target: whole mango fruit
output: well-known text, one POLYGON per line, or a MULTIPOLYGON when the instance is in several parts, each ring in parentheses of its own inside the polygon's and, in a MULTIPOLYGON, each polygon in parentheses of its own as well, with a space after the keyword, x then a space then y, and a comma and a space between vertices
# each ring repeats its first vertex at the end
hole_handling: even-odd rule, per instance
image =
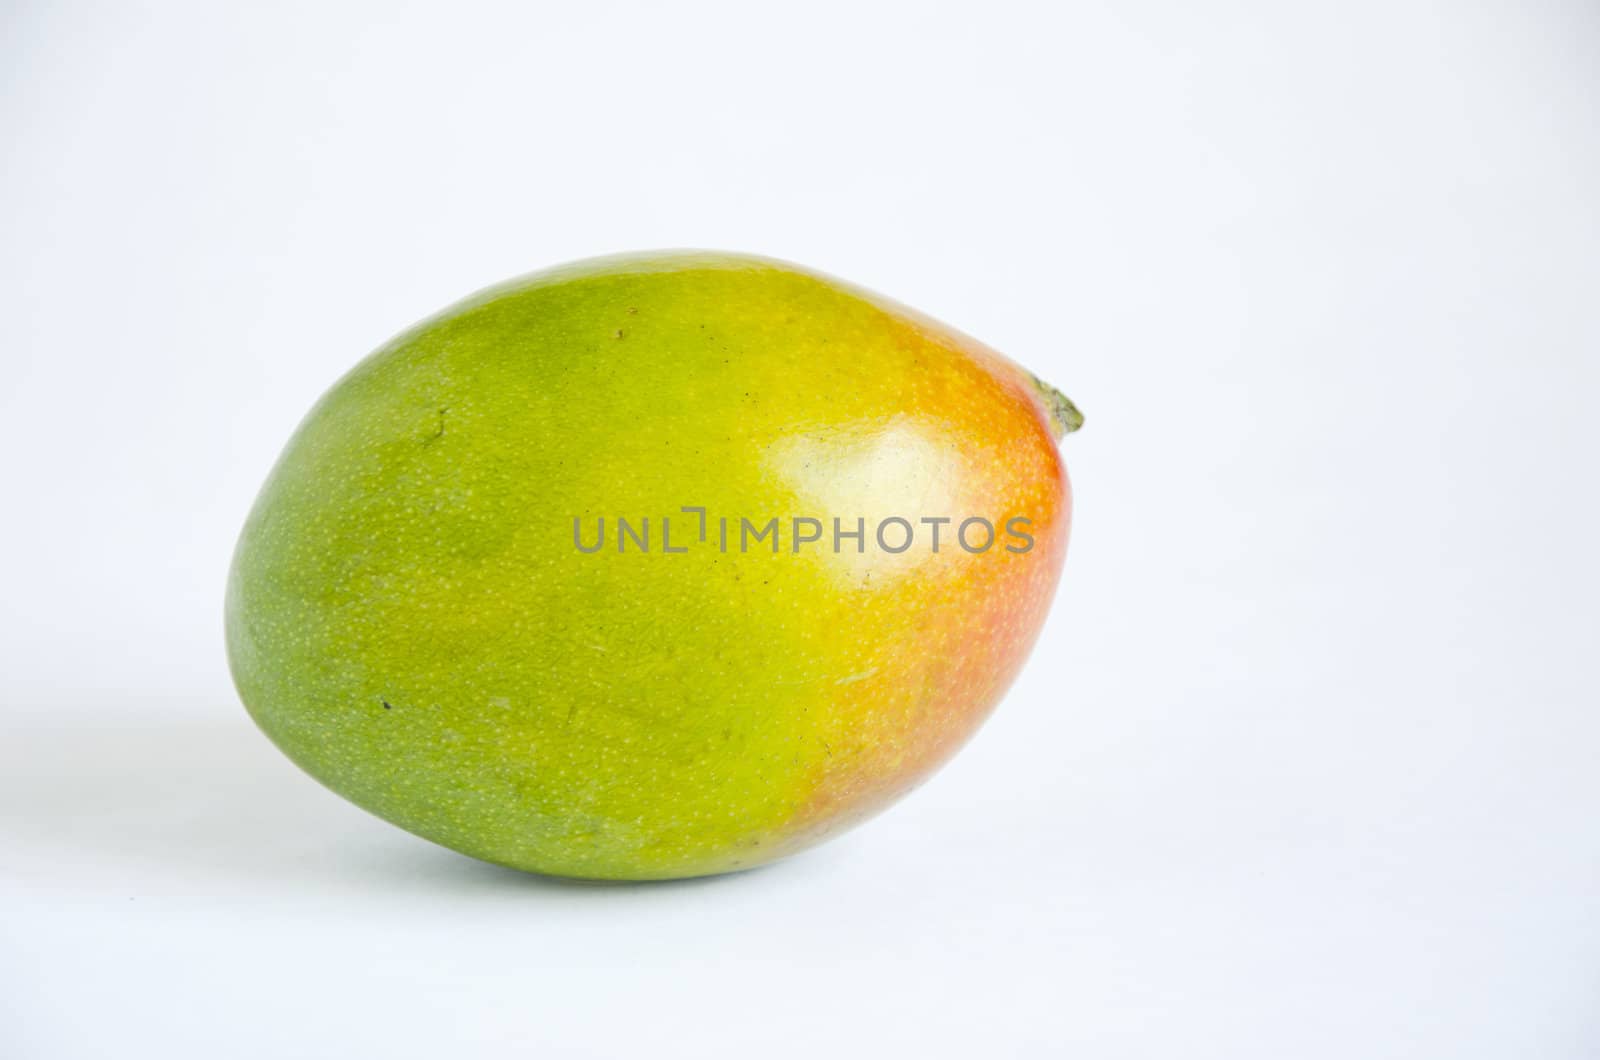
POLYGON ((659 879, 736 871, 797 851, 882 809, 926 777, 973 734, 1018 672, 1040 629, 1058 580, 1069 533, 1070 487, 1055 441, 1082 421, 1066 398, 975 340, 891 301, 818 273, 766 258, 676 251, 590 260, 535 274, 474 295, 393 339, 342 378, 301 423, 262 489, 237 544, 226 596, 226 638, 236 687, 255 721, 292 760, 335 792, 395 824, 461 853, 539 873, 595 879, 659 879))

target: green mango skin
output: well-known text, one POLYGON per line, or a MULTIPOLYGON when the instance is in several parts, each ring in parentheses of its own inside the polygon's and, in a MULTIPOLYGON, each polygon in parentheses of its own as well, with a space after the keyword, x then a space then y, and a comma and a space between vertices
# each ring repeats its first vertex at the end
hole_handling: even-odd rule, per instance
POLYGON ((396 337, 340 380, 300 425, 262 490, 237 545, 226 597, 227 648, 238 692, 257 723, 290 758, 332 790, 397 825, 470 856, 539 873, 595 879, 660 879, 736 871, 794 852, 884 807, 931 773, 973 733, 1014 677, 1039 631, 1059 577, 1070 521, 1070 490, 1054 439, 1078 422, 1069 402, 978 342, 883 298, 797 266, 740 255, 683 252, 591 260, 533 275, 478 294, 396 337), (738 547, 739 518, 780 518, 780 549, 738 547), (974 553, 952 544, 957 522, 985 516, 1001 535, 992 548, 974 553), (873 542, 874 526, 894 514, 918 530, 916 546, 894 554, 873 542), (793 550, 790 519, 817 517, 824 540, 793 550), (650 524, 649 552, 617 538, 616 517, 650 524), (831 548, 832 518, 849 531, 863 517, 868 541, 831 548), (1006 519, 1023 516, 1033 547, 1009 552, 1006 519), (924 517, 952 517, 938 553, 928 548, 924 517), (718 547, 719 517, 734 524, 729 551, 718 547), (663 516, 675 550, 663 552, 663 516))

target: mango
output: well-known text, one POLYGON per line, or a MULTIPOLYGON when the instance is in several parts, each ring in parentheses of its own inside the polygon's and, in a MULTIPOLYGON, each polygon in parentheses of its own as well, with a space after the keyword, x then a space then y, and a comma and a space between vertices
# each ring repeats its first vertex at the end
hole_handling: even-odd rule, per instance
POLYGON ((677 251, 594 259, 527 276, 472 296, 394 338, 339 380, 295 431, 248 516, 230 570, 225 611, 229 664, 242 701, 265 734, 312 777, 371 813, 457 852, 536 873, 605 880, 667 879, 743 870, 808 847, 886 807, 929 775, 971 736, 1011 683, 1036 639, 1060 577, 1072 499, 1057 440, 1082 421, 1071 401, 979 342, 894 302, 814 271, 761 257, 677 251))

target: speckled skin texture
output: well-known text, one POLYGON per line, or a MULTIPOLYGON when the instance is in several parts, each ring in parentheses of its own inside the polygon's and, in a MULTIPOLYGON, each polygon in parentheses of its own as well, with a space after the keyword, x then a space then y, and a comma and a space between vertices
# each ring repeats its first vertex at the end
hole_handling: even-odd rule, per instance
POLYGON ((1057 583, 1068 535, 1071 494, 1055 441, 1063 406, 1024 371, 967 337, 873 294, 781 262, 724 254, 677 253, 582 261, 477 294, 397 337, 340 380, 298 428, 251 511, 233 560, 226 609, 229 656, 240 695, 258 724, 297 764, 336 792, 393 823, 463 853, 540 873, 599 879, 671 878, 740 870, 804 848, 884 807, 927 776, 971 735, 1011 683, 1036 637, 1057 583), (922 517, 987 517, 1001 532, 981 554, 955 547, 952 522, 933 553, 922 517), (876 547, 873 527, 893 514, 914 524, 917 544, 897 555, 876 547), (758 524, 779 516, 782 547, 738 551, 739 518, 758 524), (650 552, 618 547, 615 517, 650 521, 650 552), (832 548, 832 518, 866 519, 867 545, 832 548), (1003 527, 1012 516, 1031 519, 1032 549, 1008 552, 1003 527), (790 518, 821 519, 824 538, 793 552, 790 518), (603 516, 607 544, 592 555, 574 547, 574 518, 590 546, 603 516), (718 517, 734 524, 728 552, 718 548, 718 517), (661 551, 662 516, 683 553, 661 551), (700 542, 698 518, 683 506, 707 508, 708 540, 700 542))

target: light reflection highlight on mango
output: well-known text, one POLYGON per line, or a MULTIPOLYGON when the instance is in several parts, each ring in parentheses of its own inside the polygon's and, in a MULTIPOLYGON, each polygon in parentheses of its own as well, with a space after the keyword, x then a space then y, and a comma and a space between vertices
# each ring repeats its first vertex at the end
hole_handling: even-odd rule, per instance
MULTIPOLYGON (((798 499, 797 516, 813 516, 823 524, 822 539, 802 547, 802 553, 831 554, 833 550, 833 518, 839 517, 843 531, 854 531, 857 519, 864 519, 865 547, 858 553, 854 539, 843 539, 837 556, 843 561, 824 565, 831 576, 850 585, 866 585, 901 579, 930 567, 959 549, 955 536, 958 521, 973 514, 994 518, 994 513, 959 511, 957 498, 962 496, 966 469, 934 435, 934 428, 911 417, 899 417, 878 428, 828 434, 790 436, 773 445, 767 458, 772 471, 798 499), (899 554, 882 549, 875 537, 880 524, 893 516, 909 521, 914 535, 911 546, 899 554), (939 527, 939 554, 931 550, 933 527, 920 522, 924 518, 947 517, 952 521, 939 527)), ((906 532, 898 524, 884 528, 885 541, 892 547, 900 547, 906 532)))

